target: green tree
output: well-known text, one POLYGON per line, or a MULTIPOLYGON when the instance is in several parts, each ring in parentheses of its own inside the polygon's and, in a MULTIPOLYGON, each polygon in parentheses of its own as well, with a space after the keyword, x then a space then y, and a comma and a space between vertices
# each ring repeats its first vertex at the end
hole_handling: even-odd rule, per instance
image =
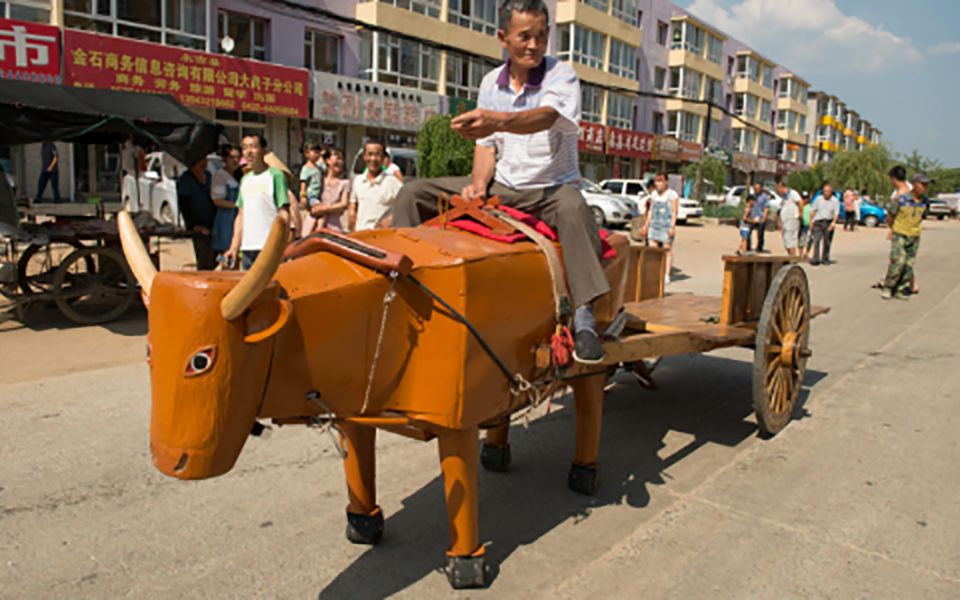
POLYGON ((838 190, 846 189, 867 190, 874 198, 885 197, 892 190, 888 175, 889 169, 893 163, 889 149, 882 145, 876 145, 862 150, 839 152, 826 165, 826 177, 834 186, 838 190))
POLYGON ((793 172, 788 175, 786 181, 788 187, 800 192, 807 192, 812 194, 821 187, 825 179, 824 170, 824 163, 820 163, 808 169, 793 172))
POLYGON ((915 172, 923 172, 928 174, 940 170, 944 167, 940 161, 926 157, 920 154, 918 150, 914 149, 909 155, 902 153, 898 155, 898 159, 903 163, 908 172, 908 176, 912 176, 915 172))
POLYGON ((687 164, 682 170, 682 174, 685 179, 693 180, 695 183, 694 189, 698 189, 697 182, 701 193, 701 197, 696 199, 702 200, 704 195, 711 191, 714 193, 722 193, 727 180, 727 165, 720 159, 711 155, 705 154, 700 162, 687 164), (698 183, 697 181, 698 173, 701 179, 698 183))
POLYGON ((474 143, 459 136, 450 128, 451 116, 439 115, 427 120, 422 126, 418 136, 417 150, 418 154, 418 177, 426 178, 450 176, 465 176, 471 174, 474 143))

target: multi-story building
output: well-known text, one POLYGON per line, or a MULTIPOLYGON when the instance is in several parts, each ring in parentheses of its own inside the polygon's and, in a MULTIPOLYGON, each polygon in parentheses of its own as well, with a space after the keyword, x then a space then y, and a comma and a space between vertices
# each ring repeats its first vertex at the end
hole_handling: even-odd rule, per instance
MULTIPOLYGON (((326 3, 234 0, 11 0, 0 3, 0 15, 8 18, 56 24, 68 31, 85 30, 120 40, 138 40, 144 57, 173 48, 239 58, 254 66, 265 62, 306 73, 307 108, 272 107, 263 101, 256 110, 226 108, 214 99, 203 103, 185 102, 199 114, 221 122, 234 143, 246 132, 264 133, 274 151, 293 166, 300 162, 299 149, 305 139, 316 139, 345 148, 349 162, 367 136, 383 137, 391 147, 414 147, 421 122, 433 114, 472 107, 483 75, 504 59, 496 37, 498 0, 332 0, 326 3)), ((698 157, 704 148, 727 157, 743 173, 770 173, 788 164, 828 160, 833 153, 879 143, 880 132, 830 93, 808 91, 808 82, 668 0, 548 0, 552 34, 548 52, 572 64, 582 81, 582 159, 585 176, 643 176, 650 158, 671 168, 698 157)), ((75 174, 75 192, 91 194, 117 187, 115 146, 72 146, 61 149, 61 167, 75 174)), ((27 184, 37 176, 29 167, 24 172, 27 184)), ((24 156, 38 154, 29 147, 24 156)))

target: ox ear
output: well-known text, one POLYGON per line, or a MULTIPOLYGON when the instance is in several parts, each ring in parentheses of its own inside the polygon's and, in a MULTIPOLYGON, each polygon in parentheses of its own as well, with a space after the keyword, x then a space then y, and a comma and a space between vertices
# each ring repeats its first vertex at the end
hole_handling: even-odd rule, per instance
POLYGON ((273 298, 255 304, 249 311, 246 317, 244 342, 254 344, 269 338, 274 335, 286 325, 293 311, 293 305, 289 300, 281 298, 273 298))

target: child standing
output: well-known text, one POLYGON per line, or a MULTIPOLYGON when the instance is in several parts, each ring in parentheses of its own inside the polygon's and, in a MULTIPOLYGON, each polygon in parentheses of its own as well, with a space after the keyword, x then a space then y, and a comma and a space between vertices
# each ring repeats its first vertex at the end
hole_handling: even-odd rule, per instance
MULTIPOLYGON (((320 161, 323 148, 321 144, 314 142, 306 142, 304 146, 304 157, 306 161, 300 170, 299 202, 302 214, 309 215, 311 207, 320 202, 323 189, 323 180, 324 174, 322 168, 318 163, 320 161)), ((303 229, 312 231, 315 227, 315 218, 308 216, 304 220, 303 229)))
POLYGON ((679 197, 676 192, 668 188, 668 179, 666 173, 660 172, 654 177, 654 190, 650 193, 645 222, 640 234, 667 251, 666 270, 664 285, 669 285, 672 265, 672 246, 675 238, 676 224, 679 206, 679 197))
POLYGON ((756 198, 753 194, 747 196, 742 217, 739 224, 739 228, 740 240, 737 255, 745 255, 748 251, 748 246, 751 235, 751 222, 749 216, 755 204, 756 198))

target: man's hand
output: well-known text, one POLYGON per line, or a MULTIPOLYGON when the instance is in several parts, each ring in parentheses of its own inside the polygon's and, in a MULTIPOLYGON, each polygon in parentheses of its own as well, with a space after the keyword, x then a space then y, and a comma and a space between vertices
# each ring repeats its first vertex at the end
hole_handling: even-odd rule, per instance
POLYGON ((474 140, 486 137, 503 129, 503 114, 485 109, 476 109, 462 114, 454 118, 451 123, 451 128, 464 138, 474 140))
POLYGON ((202 226, 197 225, 193 229, 193 231, 202 235, 210 235, 211 233, 210 229, 207 228, 202 226))
POLYGON ((676 228, 672 226, 668 230, 668 236, 671 238, 675 237, 676 228))
POLYGON ((232 247, 223 253, 224 269, 234 270, 238 268, 238 248, 232 247))
POLYGON ((461 191, 461 196, 466 200, 471 200, 485 197, 486 191, 486 186, 482 186, 472 183, 463 187, 461 191))
POLYGON ((892 229, 888 229, 887 233, 887 237, 886 235, 888 241, 892 241, 893 237, 893 233, 892 229))
POLYGON ((836 224, 832 222, 828 228, 829 233, 830 232, 833 232, 835 229, 836 224))

